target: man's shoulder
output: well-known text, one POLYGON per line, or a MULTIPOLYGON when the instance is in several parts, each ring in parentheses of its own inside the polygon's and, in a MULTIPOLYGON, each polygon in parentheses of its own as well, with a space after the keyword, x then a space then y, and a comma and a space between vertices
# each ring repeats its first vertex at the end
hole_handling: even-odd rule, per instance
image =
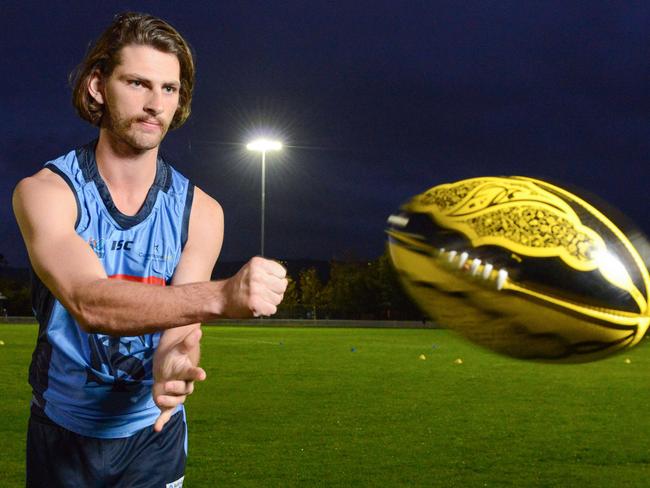
POLYGON ((15 189, 28 190, 49 190, 56 191, 60 189, 69 191, 69 185, 65 182, 64 177, 72 171, 77 162, 77 157, 78 149, 73 149, 58 157, 49 160, 44 163, 42 168, 32 175, 26 177, 19 181, 15 189))
POLYGON ((70 179, 71 174, 78 165, 77 156, 80 148, 69 150, 69 151, 57 157, 46 161, 41 168, 35 173, 20 180, 14 190, 14 198, 30 198, 34 193, 37 197, 40 193, 43 198, 50 196, 57 197, 62 194, 70 194, 70 184, 66 180, 70 179))
POLYGON ((24 199, 35 198, 54 198, 70 193, 70 189, 68 185, 59 175, 47 168, 43 168, 31 176, 26 177, 19 181, 14 190, 14 198, 24 199))
POLYGON ((77 210, 77 205, 74 195, 65 181, 58 175, 49 170, 44 168, 33 175, 22 179, 15 187, 12 197, 12 206, 17 220, 21 228, 32 229, 37 228, 36 222, 52 224, 60 221, 58 215, 65 219, 69 216, 73 223, 77 210))
POLYGON ((193 213, 199 211, 204 217, 211 218, 223 218, 223 211, 221 206, 218 201, 199 188, 200 187, 195 187, 194 192, 193 213))

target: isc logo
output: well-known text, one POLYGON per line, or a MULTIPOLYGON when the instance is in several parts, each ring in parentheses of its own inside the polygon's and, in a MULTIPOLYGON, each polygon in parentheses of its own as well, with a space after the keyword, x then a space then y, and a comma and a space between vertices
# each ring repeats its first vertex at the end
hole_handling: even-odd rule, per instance
POLYGON ((112 241, 111 251, 112 250, 131 250, 131 247, 134 241, 130 241, 121 240, 117 241, 112 241))

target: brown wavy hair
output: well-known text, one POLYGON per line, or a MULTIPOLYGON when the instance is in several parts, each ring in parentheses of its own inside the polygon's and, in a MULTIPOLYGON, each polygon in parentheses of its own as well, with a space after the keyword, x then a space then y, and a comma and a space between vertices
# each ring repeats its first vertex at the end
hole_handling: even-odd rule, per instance
POLYGON ((71 83, 73 87, 73 104, 81 118, 96 126, 100 125, 104 110, 103 104, 98 104, 88 91, 88 83, 91 76, 98 71, 104 78, 109 77, 120 62, 120 53, 122 48, 128 45, 141 45, 150 46, 162 52, 176 55, 180 65, 179 105, 170 125, 170 129, 180 127, 190 115, 195 76, 194 60, 190 46, 175 28, 163 20, 147 14, 131 12, 117 14, 113 22, 92 46, 82 62, 70 76, 71 83))

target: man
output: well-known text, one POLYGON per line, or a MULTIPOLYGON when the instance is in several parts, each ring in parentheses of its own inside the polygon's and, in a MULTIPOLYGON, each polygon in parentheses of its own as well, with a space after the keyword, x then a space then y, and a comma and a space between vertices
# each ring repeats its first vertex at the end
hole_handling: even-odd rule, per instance
POLYGON ((29 375, 33 393, 27 444, 27 486, 80 486, 182 487, 186 452, 186 434, 183 402, 192 391, 194 381, 205 380, 206 373, 198 366, 200 322, 225 317, 248 317, 274 314, 287 286, 284 267, 263 258, 253 258, 231 279, 209 282, 223 239, 223 213, 218 203, 190 183, 157 154, 167 130, 181 126, 189 115, 195 71, 190 48, 177 31, 164 21, 144 14, 125 13, 117 16, 79 66, 72 100, 81 117, 99 127, 99 140, 47 163, 44 169, 19 183, 14 193, 13 205, 34 272, 34 308, 40 327, 29 375))

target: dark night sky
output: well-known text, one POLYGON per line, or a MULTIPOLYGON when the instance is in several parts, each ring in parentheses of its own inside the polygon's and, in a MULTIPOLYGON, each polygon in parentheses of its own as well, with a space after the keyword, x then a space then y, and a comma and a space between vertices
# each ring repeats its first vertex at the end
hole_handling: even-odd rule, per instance
POLYGON ((642 2, 486 1, 306 2, 302 1, 156 2, 3 2, 0 11, 1 66, 2 70, 0 150, 0 250, 15 267, 27 262, 11 211, 10 192, 20 178, 36 171, 44 162, 94 138, 95 130, 77 118, 71 106, 67 76, 116 12, 129 9, 149 12, 167 19, 184 34, 196 51, 198 74, 192 117, 184 127, 168 135, 162 151, 179 170, 222 203, 227 219, 222 260, 244 259, 259 252, 260 164, 242 145, 252 133, 265 127, 282 137, 290 147, 279 156, 270 158, 267 175, 267 255, 283 258, 377 257, 383 249, 385 218, 410 196, 437 184, 480 175, 519 174, 549 178, 579 186, 608 200, 648 231, 646 187, 650 173, 650 4, 642 2))

